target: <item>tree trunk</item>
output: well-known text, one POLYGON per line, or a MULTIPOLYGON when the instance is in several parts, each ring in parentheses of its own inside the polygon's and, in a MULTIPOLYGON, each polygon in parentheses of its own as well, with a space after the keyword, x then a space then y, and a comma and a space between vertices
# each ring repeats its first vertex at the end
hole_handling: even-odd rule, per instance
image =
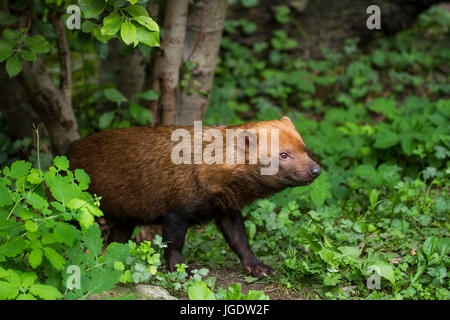
POLYGON ((0 95, 2 98, 0 102, 0 110, 10 137, 13 140, 17 140, 33 136, 33 124, 37 125, 40 122, 38 117, 32 109, 26 98, 27 94, 25 91, 18 78, 9 78, 6 72, 5 68, 0 68, 0 95))
POLYGON ((184 62, 190 61, 195 63, 195 68, 192 72, 192 77, 189 83, 181 92, 178 99, 176 123, 182 125, 191 125, 196 120, 202 120, 207 108, 214 75, 215 71, 226 14, 228 4, 228 0, 197 0, 189 13, 186 38, 184 46, 183 59, 184 62))
POLYGON ((178 84, 182 53, 185 38, 188 7, 189 0, 167 0, 163 26, 164 34, 164 38, 161 44, 161 47, 157 54, 153 74, 152 89, 160 92, 160 97, 158 101, 153 104, 152 109, 156 122, 165 125, 170 125, 175 123, 176 109, 176 92, 178 84))
POLYGON ((80 138, 77 121, 71 106, 71 102, 66 100, 66 97, 63 92, 56 88, 46 71, 41 57, 39 56, 35 62, 24 62, 22 72, 20 75, 20 79, 27 92, 28 101, 41 120, 44 124, 49 134, 52 148, 53 155, 61 155, 66 153, 71 143, 80 138))

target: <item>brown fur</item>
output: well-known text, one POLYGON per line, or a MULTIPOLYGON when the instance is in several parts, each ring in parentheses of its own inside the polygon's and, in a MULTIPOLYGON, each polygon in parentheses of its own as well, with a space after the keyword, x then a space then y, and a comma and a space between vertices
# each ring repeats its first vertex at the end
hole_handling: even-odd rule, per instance
POLYGON ((183 128, 193 133, 193 127, 136 127, 104 131, 72 143, 68 156, 72 169, 83 168, 91 177, 90 192, 102 197, 100 204, 106 219, 117 226, 117 237, 113 236, 110 240, 126 241, 134 225, 163 222, 163 238, 170 243, 166 254, 171 271, 176 263, 182 262, 181 251, 184 240, 185 229, 193 224, 215 219, 231 246, 241 258, 249 271, 255 275, 266 274, 269 268, 262 265, 250 251, 240 215, 240 210, 258 198, 262 198, 291 186, 308 184, 314 180, 307 171, 312 167, 317 166, 306 154, 303 140, 288 118, 284 116, 283 120, 264 121, 229 127, 215 127, 225 134, 225 128, 241 129, 279 128, 280 153, 286 151, 294 156, 286 162, 280 159, 280 170, 275 176, 262 176, 259 170, 261 164, 183 164, 175 165, 171 159, 171 150, 179 142, 171 141, 171 134, 174 129, 183 128))

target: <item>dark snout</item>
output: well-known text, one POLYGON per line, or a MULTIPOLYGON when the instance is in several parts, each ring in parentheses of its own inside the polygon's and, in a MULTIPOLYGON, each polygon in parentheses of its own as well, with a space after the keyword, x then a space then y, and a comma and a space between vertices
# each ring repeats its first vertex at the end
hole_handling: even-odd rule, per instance
POLYGON ((312 164, 308 170, 308 172, 310 176, 312 179, 316 179, 321 173, 321 171, 322 171, 320 166, 314 163, 315 164, 312 164))

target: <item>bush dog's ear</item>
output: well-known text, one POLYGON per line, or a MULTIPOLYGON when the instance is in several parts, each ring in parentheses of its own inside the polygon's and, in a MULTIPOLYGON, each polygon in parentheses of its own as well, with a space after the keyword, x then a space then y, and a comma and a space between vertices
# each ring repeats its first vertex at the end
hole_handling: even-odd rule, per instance
POLYGON ((283 116, 281 119, 281 121, 284 121, 290 123, 293 127, 294 125, 291 120, 288 116, 283 116))

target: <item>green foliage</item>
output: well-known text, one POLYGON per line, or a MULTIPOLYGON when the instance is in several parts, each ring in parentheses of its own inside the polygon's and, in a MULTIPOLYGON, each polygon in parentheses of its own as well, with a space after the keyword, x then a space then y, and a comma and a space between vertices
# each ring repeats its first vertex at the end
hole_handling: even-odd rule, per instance
MULTIPOLYGON (((89 294, 106 290, 114 286, 119 280, 121 273, 116 272, 112 267, 107 265, 108 261, 102 262, 102 237, 94 218, 103 215, 98 206, 98 200, 85 191, 90 183, 89 177, 83 170, 77 169, 74 173, 69 170, 69 161, 64 157, 54 157, 52 166, 46 172, 32 167, 31 163, 23 161, 16 161, 9 167, 4 167, 0 179, 0 278, 7 290, 2 293, 4 299, 39 299, 82 298, 89 294), (77 266, 81 271, 81 288, 70 291, 66 285, 69 276, 66 272, 70 266, 77 266), (50 191, 52 198, 47 199, 46 188, 50 191), (74 222, 79 223, 80 229, 75 226, 74 222)), ((113 256, 114 250, 108 248, 106 257, 112 260, 118 256, 113 256)))
MULTIPOLYGON (((252 247, 265 263, 275 267, 278 272, 267 281, 280 283, 288 288, 301 291, 308 285, 322 299, 448 299, 449 238, 448 207, 449 197, 449 99, 448 75, 440 69, 450 61, 445 46, 449 15, 442 10, 432 8, 421 16, 415 28, 375 42, 369 55, 361 53, 352 39, 348 41, 343 52, 324 50, 321 58, 305 61, 288 53, 297 45, 284 30, 275 30, 270 41, 253 44, 253 50, 239 43, 232 28, 226 29, 222 44, 223 53, 217 68, 213 94, 206 118, 208 124, 228 123, 237 124, 251 119, 270 120, 288 113, 305 141, 310 155, 319 160, 325 172, 311 186, 286 190, 270 198, 258 201, 244 210, 247 232, 252 247), (367 281, 371 275, 378 275, 381 281, 380 290, 368 288, 367 281)), ((217 267, 230 266, 229 261, 234 257, 214 226, 209 224, 202 232, 189 232, 188 257, 217 267)), ((277 21, 284 24, 286 9, 278 7, 275 11, 277 21)))
MULTIPOLYGON (((0 63, 5 61, 6 70, 10 78, 17 76, 22 71, 23 63, 27 61, 35 62, 38 54, 51 54, 56 44, 57 37, 54 25, 50 23, 50 15, 60 11, 65 11, 67 7, 73 4, 81 6, 82 18, 81 32, 88 34, 92 37, 94 46, 99 56, 104 59, 107 55, 107 43, 110 39, 117 38, 127 45, 136 47, 140 44, 151 47, 156 47, 160 44, 158 24, 150 17, 145 7, 133 1, 82 0, 76 1, 50 1, 40 0, 35 2, 33 9, 35 16, 40 16, 35 22, 41 34, 31 36, 28 28, 21 28, 16 30, 8 28, 4 29, 0 43, 0 63)), ((26 25, 25 14, 17 16, 0 11, 2 24, 10 24, 19 21, 21 26, 26 25)), ((18 11, 28 9, 18 4, 12 8, 18 11)), ((69 15, 65 15, 61 19, 65 20, 69 15)), ((141 52, 147 50, 140 47, 141 52)))

